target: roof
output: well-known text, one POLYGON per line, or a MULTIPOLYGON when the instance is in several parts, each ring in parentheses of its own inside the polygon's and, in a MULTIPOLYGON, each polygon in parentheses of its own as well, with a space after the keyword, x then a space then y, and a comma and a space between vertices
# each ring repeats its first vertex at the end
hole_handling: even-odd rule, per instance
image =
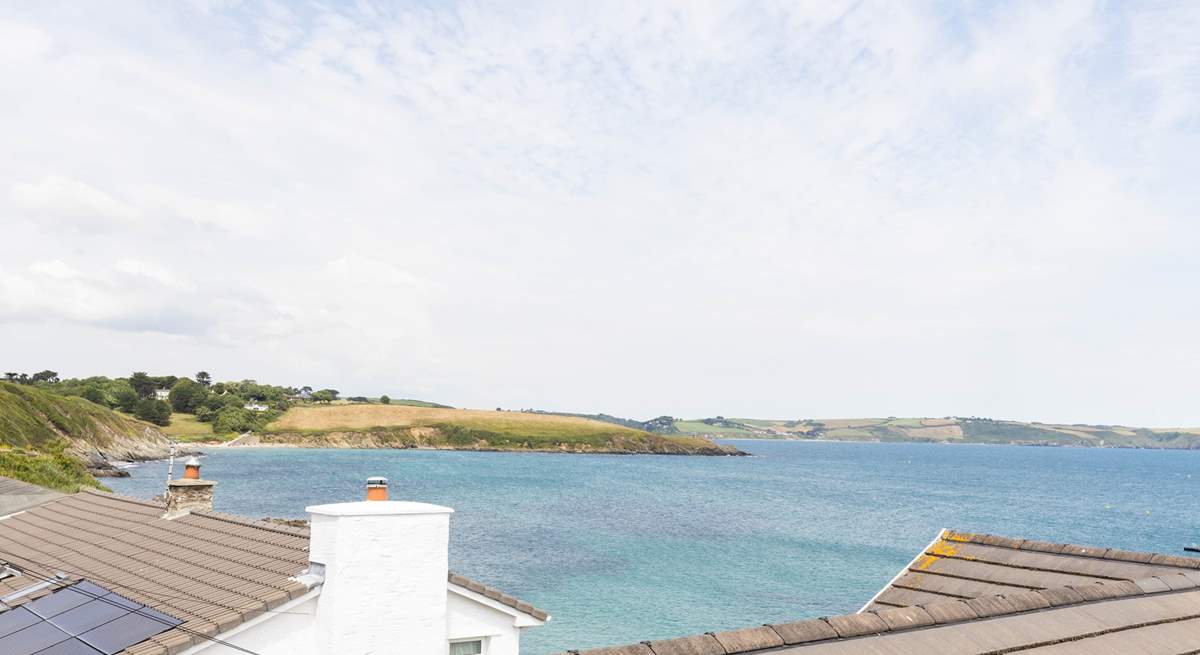
POLYGON ((865 606, 864 610, 916 605, 951 598, 975 598, 983 596, 1111 581, 1134 581, 1158 575, 1195 569, 1195 558, 1031 540, 1014 539, 993 535, 942 530, 938 537, 865 606))
MULTIPOLYGON (((171 629, 120 652, 130 655, 157 655, 175 652, 204 639, 188 631, 214 636, 308 592, 309 588, 295 578, 308 568, 309 530, 209 511, 197 511, 169 520, 162 518, 167 505, 90 490, 71 495, 61 495, 19 514, 0 518, 0 560, 30 571, 35 575, 0 579, 0 597, 38 582, 33 576, 51 576, 61 571, 73 579, 86 579, 156 610, 184 620, 180 629, 171 629)), ((473 580, 451 573, 447 580, 543 621, 549 618, 547 612, 473 580)), ((13 606, 34 600, 50 592, 42 591, 9 603, 13 606)))
MULTIPOLYGON (((89 490, 56 499, 0 521, 0 559, 44 577, 60 571, 74 578, 84 578, 156 610, 184 620, 182 627, 165 631, 121 652, 131 655, 156 655, 176 651, 203 640, 187 631, 213 636, 307 592, 308 587, 292 578, 308 567, 308 536, 305 530, 268 524, 213 512, 195 512, 171 520, 161 519, 166 505, 89 490)), ((37 582, 31 575, 0 580, 0 596, 37 582)), ((49 592, 43 592, 20 599, 24 603, 49 592)))
MULTIPOLYGON (((888 607, 876 604, 856 614, 767 625, 615 647, 569 652, 585 655, 728 655, 764 652, 803 655, 924 655, 928 653, 952 653, 962 655, 995 655, 1001 653, 1025 653, 1043 655, 1088 655, 1104 653, 1165 653, 1200 652, 1200 559, 1089 548, 1085 554, 1065 556, 1089 558, 1096 575, 1130 564, 1162 568, 1162 572, 1133 581, 1110 577, 1096 581, 1081 579, 1075 585, 1011 589, 1004 593, 961 598, 940 595, 934 600, 910 607, 888 607)), ((944 531, 930 548, 945 538, 953 544, 976 544, 976 540, 1001 538, 944 531)), ((1054 555, 1063 556, 1066 545, 1007 540, 1010 550, 1021 551, 1022 544, 1061 547, 1054 555)))
POLYGON ((480 594, 495 601, 529 615, 540 621, 547 621, 550 617, 548 612, 507 594, 497 589, 463 576, 450 572, 447 579, 450 583, 480 594))
POLYGON ((5 477, 0 476, 0 516, 6 516, 63 496, 63 494, 31 484, 5 477))

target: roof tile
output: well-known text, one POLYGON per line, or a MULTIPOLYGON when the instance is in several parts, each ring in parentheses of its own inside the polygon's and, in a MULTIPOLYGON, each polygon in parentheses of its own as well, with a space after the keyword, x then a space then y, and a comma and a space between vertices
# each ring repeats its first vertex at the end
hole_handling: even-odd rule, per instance
POLYGON ((933 619, 926 610, 918 606, 902 607, 879 610, 873 612, 878 616, 888 625, 889 629, 894 630, 931 625, 935 623, 933 619))
POLYGON ((935 623, 940 624, 955 622, 977 618, 977 616, 972 608, 959 600, 949 600, 925 604, 921 606, 933 619, 935 623))
POLYGON ((1157 593, 1170 591, 1170 586, 1160 579, 1156 577, 1152 577, 1135 581, 1134 584, 1138 586, 1144 593, 1157 593))
POLYGON ((772 629, 778 633, 787 645, 792 645, 837 638, 838 634, 830 624, 820 618, 779 624, 771 624, 772 629))
POLYGON ((1079 603, 1084 601, 1083 596, 1073 589, 1066 587, 1058 588, 1044 589, 1036 592, 1046 599, 1051 606, 1059 606, 1079 603))
POLYGON ((740 653, 785 645, 782 639, 769 625, 719 632, 710 633, 729 654, 740 653))
POLYGON ((981 618, 1012 613, 1018 610, 1003 596, 986 596, 962 601, 974 611, 977 617, 981 618))
POLYGON ((579 651, 580 655, 655 655, 645 643, 639 643, 629 645, 594 649, 583 651, 579 651))
POLYGON ((886 632, 891 628, 878 616, 871 613, 864 613, 825 618, 829 625, 833 627, 839 637, 849 637, 886 632))
POLYGON ((1050 602, 1039 591, 1027 591, 1005 594, 1004 598, 1012 607, 1016 611, 1025 611, 1037 609, 1042 609, 1050 607, 1050 602))
POLYGON ((710 634, 702 634, 667 640, 646 642, 656 655, 726 655, 725 651, 718 641, 710 634))

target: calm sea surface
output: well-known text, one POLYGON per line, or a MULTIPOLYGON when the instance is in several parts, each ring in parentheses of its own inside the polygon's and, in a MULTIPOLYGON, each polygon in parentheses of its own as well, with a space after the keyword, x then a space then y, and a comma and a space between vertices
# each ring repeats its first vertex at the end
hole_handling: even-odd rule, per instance
MULTIPOLYGON (((450 568, 501 588, 552 612, 552 622, 525 635, 523 653, 530 655, 856 611, 944 527, 1024 537, 1174 553, 1200 539, 1200 452, 935 445, 730 441, 756 457, 732 458, 485 453, 394 450, 214 449, 204 460, 204 478, 217 480, 215 509, 255 517, 303 517, 305 505, 363 499, 366 476, 389 476, 392 498, 452 505, 450 568)), ((166 464, 152 461, 132 470, 133 478, 106 481, 116 492, 146 498, 162 491, 166 464)))

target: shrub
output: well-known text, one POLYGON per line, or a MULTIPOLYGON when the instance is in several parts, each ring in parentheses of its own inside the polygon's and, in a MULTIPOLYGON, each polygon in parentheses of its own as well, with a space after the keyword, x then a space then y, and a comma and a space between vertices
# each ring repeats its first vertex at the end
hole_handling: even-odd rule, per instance
POLYGON ((390 397, 386 395, 381 395, 378 401, 382 404, 390 404, 390 397))
POLYGON ((137 418, 148 421, 160 426, 165 426, 170 424, 171 406, 163 401, 147 398, 138 402, 133 413, 137 418))
POLYGON ((185 377, 177 381, 169 393, 169 401, 176 412, 195 413, 197 407, 203 403, 207 395, 207 388, 185 377))
POLYGON ((217 412, 213 421, 213 433, 218 434, 224 434, 232 432, 242 432, 259 428, 257 417, 254 412, 235 406, 227 406, 217 412))

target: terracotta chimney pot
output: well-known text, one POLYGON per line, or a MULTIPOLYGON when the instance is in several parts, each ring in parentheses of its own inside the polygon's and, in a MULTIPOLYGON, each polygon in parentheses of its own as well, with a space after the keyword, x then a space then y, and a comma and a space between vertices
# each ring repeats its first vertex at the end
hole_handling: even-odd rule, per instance
POLYGON ((367 481, 367 501, 384 501, 388 500, 388 481, 386 477, 369 477, 367 481))
POLYGON ((194 456, 185 461, 185 466, 184 479, 196 480, 200 480, 200 461, 194 456))

